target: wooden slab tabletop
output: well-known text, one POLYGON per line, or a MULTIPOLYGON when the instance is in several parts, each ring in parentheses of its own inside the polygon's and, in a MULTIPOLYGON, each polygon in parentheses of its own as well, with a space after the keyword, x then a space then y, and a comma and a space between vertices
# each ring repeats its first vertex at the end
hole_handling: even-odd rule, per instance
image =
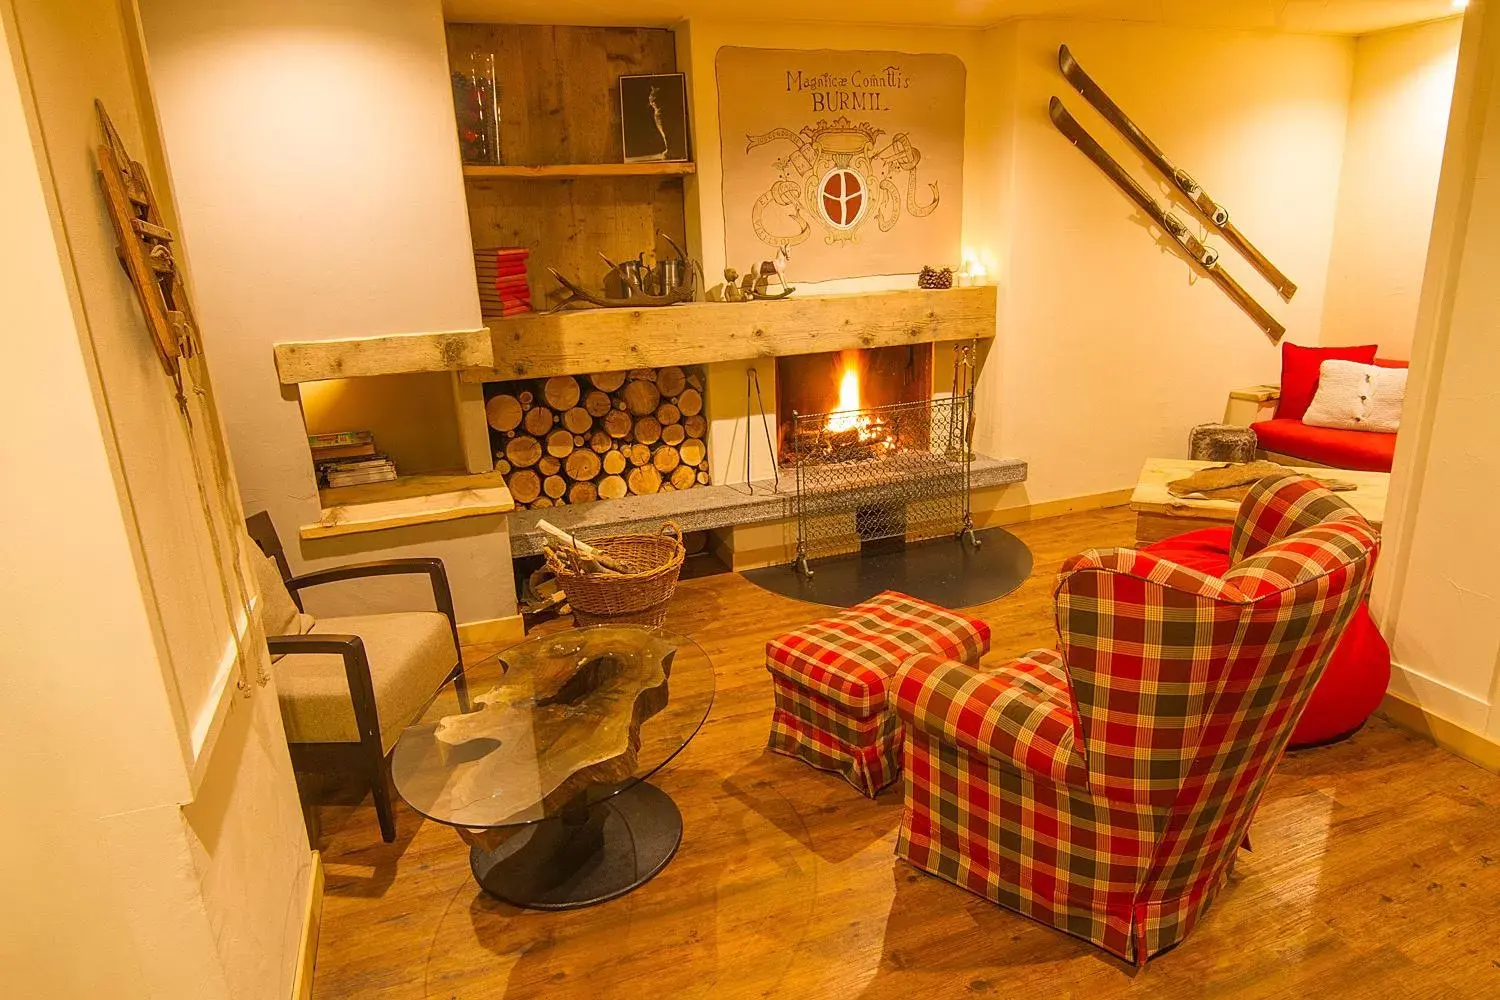
MULTIPOLYGON (((1239 502, 1228 500, 1178 498, 1167 491, 1167 483, 1186 477, 1203 468, 1225 464, 1181 459, 1151 458, 1145 462, 1130 503, 1130 508, 1138 514, 1151 514, 1231 522, 1238 511, 1239 502)), ((1290 467, 1293 471, 1315 477, 1326 477, 1356 484, 1356 490, 1339 494, 1373 525, 1380 526, 1383 521, 1390 477, 1387 473, 1308 467, 1290 467)))

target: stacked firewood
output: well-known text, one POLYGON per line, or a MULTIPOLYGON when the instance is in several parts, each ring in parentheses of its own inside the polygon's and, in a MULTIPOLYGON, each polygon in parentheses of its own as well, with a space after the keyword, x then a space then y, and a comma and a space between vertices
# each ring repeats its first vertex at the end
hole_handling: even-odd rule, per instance
POLYGON ((497 383, 485 404, 498 471, 504 474, 516 504, 536 508, 692 488, 709 483, 702 372, 669 367, 497 383))

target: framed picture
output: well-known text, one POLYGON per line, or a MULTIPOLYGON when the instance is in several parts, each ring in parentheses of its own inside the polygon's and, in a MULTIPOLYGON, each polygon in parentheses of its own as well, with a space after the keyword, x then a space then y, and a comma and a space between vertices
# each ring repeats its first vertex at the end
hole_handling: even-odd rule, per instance
POLYGON ((619 83, 624 161, 628 163, 657 161, 662 162, 684 162, 690 159, 688 140, 686 86, 684 73, 631 75, 620 77, 619 83))

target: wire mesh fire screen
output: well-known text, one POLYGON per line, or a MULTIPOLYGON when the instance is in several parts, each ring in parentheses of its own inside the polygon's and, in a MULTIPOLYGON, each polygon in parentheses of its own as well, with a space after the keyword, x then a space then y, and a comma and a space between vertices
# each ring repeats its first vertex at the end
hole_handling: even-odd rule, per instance
POLYGON ((971 492, 972 450, 967 443, 972 394, 830 413, 794 415, 793 457, 798 538, 797 569, 810 576, 810 561, 872 548, 963 533, 972 540, 971 492))

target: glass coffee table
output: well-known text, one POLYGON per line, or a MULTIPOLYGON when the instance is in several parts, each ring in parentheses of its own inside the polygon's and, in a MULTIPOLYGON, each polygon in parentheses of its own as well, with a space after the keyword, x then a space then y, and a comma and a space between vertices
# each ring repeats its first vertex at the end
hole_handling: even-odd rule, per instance
POLYGON ((483 890, 516 906, 543 909, 568 909, 592 905, 630 892, 660 872, 674 856, 682 836, 682 817, 672 798, 646 780, 679 753, 699 730, 711 707, 715 688, 713 664, 696 642, 658 629, 607 625, 574 629, 528 639, 468 672, 472 703, 465 711, 451 683, 399 738, 390 763, 395 789, 410 806, 429 819, 454 827, 470 848, 471 869, 483 890))

